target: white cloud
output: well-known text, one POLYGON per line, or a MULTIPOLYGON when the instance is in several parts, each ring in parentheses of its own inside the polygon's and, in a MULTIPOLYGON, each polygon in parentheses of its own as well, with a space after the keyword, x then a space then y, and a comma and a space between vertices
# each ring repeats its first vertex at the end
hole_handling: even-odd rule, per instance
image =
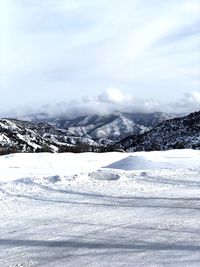
POLYGON ((108 89, 104 92, 98 96, 98 100, 101 102, 110 103, 122 103, 124 101, 125 97, 125 95, 118 89, 112 88, 110 88, 108 89))
POLYGON ((199 111, 200 109, 200 91, 193 91, 189 93, 185 93, 184 97, 177 102, 171 104, 172 108, 173 108, 179 112, 188 112, 199 111))
POLYGON ((94 96, 85 96, 81 98, 73 99, 67 102, 63 101, 56 104, 52 105, 47 104, 40 107, 35 108, 21 108, 13 110, 3 116, 16 116, 25 115, 29 114, 34 113, 44 112, 52 116, 58 116, 60 115, 74 118, 75 117, 86 115, 103 114, 109 114, 117 111, 122 112, 126 112, 130 113, 135 112, 147 113, 158 112, 184 113, 188 113, 200 110, 200 91, 196 91, 184 94, 184 97, 175 102, 165 103, 161 102, 151 99, 143 99, 137 98, 133 95, 125 94, 121 90, 117 89, 108 89, 98 95, 94 96))
POLYGON ((199 104, 200 104, 200 92, 196 91, 195 92, 189 93, 186 94, 186 99, 189 101, 187 102, 194 104, 192 103, 199 104))
MULTIPOLYGON (((129 112, 127 113, 136 112, 146 113, 157 112, 185 113, 187 113, 200 110, 200 92, 198 91, 186 93, 182 99, 180 99, 176 102, 166 103, 168 102, 163 103, 152 99, 140 99, 135 97, 131 95, 124 94, 121 90, 117 89, 108 89, 97 96, 89 97, 84 97, 80 99, 75 99, 67 103, 64 102, 59 104, 53 108, 50 105, 48 111, 52 114, 64 114, 73 117, 84 115, 93 114, 108 114, 112 113, 116 111, 123 112, 129 112)), ((46 107, 43 111, 47 111, 46 107)))
POLYGON ((188 1, 184 2, 183 6, 183 10, 186 12, 190 12, 192 14, 198 15, 200 11, 200 1, 198 0, 194 0, 192 1, 188 1))
POLYGON ((58 1, 54 2, 53 10, 57 10, 61 12, 71 11, 76 10, 81 7, 83 3, 79 2, 81 1, 67 0, 69 1, 58 1))

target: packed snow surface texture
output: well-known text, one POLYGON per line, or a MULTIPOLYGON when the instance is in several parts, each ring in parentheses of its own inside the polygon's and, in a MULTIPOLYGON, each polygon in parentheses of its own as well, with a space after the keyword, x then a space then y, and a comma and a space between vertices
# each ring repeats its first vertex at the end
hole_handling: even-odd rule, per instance
POLYGON ((200 266, 200 151, 190 150, 174 150, 162 152, 115 153, 97 154, 93 153, 71 154, 72 153, 54 154, 45 153, 37 154, 12 154, 0 157, 0 266, 5 267, 53 266, 57 267, 76 266, 200 266))

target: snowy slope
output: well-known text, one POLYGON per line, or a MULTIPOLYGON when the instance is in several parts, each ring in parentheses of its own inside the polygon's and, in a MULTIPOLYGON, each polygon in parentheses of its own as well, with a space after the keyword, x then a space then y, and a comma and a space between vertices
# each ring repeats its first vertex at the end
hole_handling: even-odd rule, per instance
POLYGON ((104 125, 93 130, 89 133, 91 137, 95 140, 103 139, 116 140, 121 139, 126 136, 128 135, 141 133, 149 130, 149 128, 142 125, 139 125, 128 119, 121 114, 119 114, 118 117, 111 122, 104 125))
MULTIPOLYGON (((2 153, 4 150, 8 152, 30 152, 38 150, 36 149, 41 149, 44 145, 48 145, 49 147, 49 143, 47 139, 41 137, 39 133, 28 127, 28 128, 23 125, 22 126, 20 121, 18 122, 13 120, 3 119, 4 120, 0 120, 0 149, 2 153)), ((56 148, 52 145, 51 149, 52 149, 53 152, 56 148)))
POLYGON ((56 128, 53 126, 48 124, 42 123, 35 124, 30 122, 17 120, 13 119, 2 119, 0 122, 0 153, 5 154, 17 152, 56 152, 64 148, 66 152, 74 147, 76 147, 83 145, 87 145, 88 147, 99 146, 91 139, 86 136, 80 137, 69 135, 67 131, 63 129, 56 128))
POLYGON ((200 149, 200 110, 199 112, 195 112, 183 117, 171 119, 163 122, 158 125, 151 130, 140 135, 130 136, 119 142, 118 146, 129 151, 144 151, 159 150, 176 149, 187 148, 200 149))
POLYGON ((174 150, 162 152, 112 153, 97 154, 91 153, 74 154, 70 153, 56 154, 43 153, 39 154, 12 154, 0 157, 0 266, 22 267, 37 266, 51 266, 55 267, 78 266, 191 266, 200 266, 200 210, 200 151, 188 150, 174 150))
POLYGON ((173 114, 157 112, 153 113, 128 113, 114 112, 113 114, 103 115, 90 115, 78 117, 71 119, 63 117, 52 118, 47 115, 43 117, 36 114, 35 115, 26 116, 26 119, 31 121, 35 123, 42 122, 52 125, 57 128, 67 130, 67 134, 79 137, 87 136, 96 141, 100 140, 101 143, 103 138, 105 143, 110 143, 114 141, 119 140, 129 135, 141 133, 150 129, 151 129, 163 121, 168 119, 173 118, 178 115, 173 114))
POLYGON ((14 119, 4 119, 0 120, 0 154, 6 154, 16 152, 41 152, 43 151, 54 152, 58 151, 63 152, 67 152, 96 151, 101 150, 105 151, 105 146, 109 146, 122 139, 130 135, 146 132, 158 123, 172 116, 171 114, 158 113, 148 114, 132 114, 115 112, 114 114, 106 115, 96 115, 84 116, 73 119, 56 118, 51 118, 45 114, 32 115, 29 117, 30 121, 26 121, 14 119))

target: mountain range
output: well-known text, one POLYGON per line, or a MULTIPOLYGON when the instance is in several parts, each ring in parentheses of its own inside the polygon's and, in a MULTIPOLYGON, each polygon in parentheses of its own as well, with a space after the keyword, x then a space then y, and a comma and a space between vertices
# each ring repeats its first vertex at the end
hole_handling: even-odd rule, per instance
POLYGON ((72 119, 67 118, 63 116, 58 118, 50 117, 46 114, 32 114, 24 118, 29 121, 33 123, 44 123, 67 131, 67 135, 79 137, 86 137, 90 138, 95 141, 109 144, 111 142, 123 139, 125 137, 135 134, 142 133, 151 129, 161 122, 168 119, 175 117, 175 114, 171 114, 158 112, 154 113, 126 113, 114 112, 116 113, 105 115, 95 115, 83 116, 72 119))
POLYGON ((15 152, 62 152, 69 151, 74 152, 95 151, 99 152, 104 151, 112 151, 118 149, 122 149, 127 151, 156 150, 163 150, 177 148, 183 148, 188 147, 199 148, 199 139, 198 135, 200 131, 200 118, 199 111, 184 117, 178 117, 174 114, 162 113, 153 113, 149 114, 141 113, 124 113, 117 112, 107 115, 94 115, 84 116, 72 119, 65 117, 50 117, 45 114, 33 114, 22 118, 14 119, 7 118, 0 120, 0 153, 3 154, 15 152))
POLYGON ((171 119, 171 120, 164 121, 156 126, 152 129, 142 134, 134 135, 128 137, 119 142, 115 146, 119 148, 122 148, 127 151, 146 151, 159 150, 180 149, 187 148, 200 149, 200 110, 199 112, 195 112, 183 117, 171 119))

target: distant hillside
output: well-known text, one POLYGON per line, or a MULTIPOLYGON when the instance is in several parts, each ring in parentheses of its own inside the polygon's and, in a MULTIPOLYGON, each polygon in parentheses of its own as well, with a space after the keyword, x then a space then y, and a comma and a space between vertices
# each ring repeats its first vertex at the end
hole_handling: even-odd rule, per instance
POLYGON ((69 136, 65 130, 55 128, 54 126, 43 123, 35 124, 29 122, 11 119, 2 119, 0 122, 0 154, 5 154, 17 152, 61 152, 68 151, 75 152, 92 151, 92 147, 98 147, 98 144, 91 139, 82 137, 82 138, 74 136, 69 136))
POLYGON ((57 128, 66 130, 68 135, 79 137, 87 137, 99 143, 105 144, 107 145, 120 140, 126 137, 134 134, 143 133, 151 129, 161 122, 168 119, 174 118, 176 114, 171 114, 158 112, 154 113, 124 113, 117 112, 107 115, 94 115, 84 116, 73 119, 66 118, 64 117, 52 118, 47 115, 43 114, 38 114, 26 116, 26 120, 36 123, 41 123, 39 122, 47 123, 57 128))
POLYGON ((113 114, 103 116, 101 115, 85 116, 74 119, 58 118, 47 118, 44 113, 43 116, 37 116, 29 118, 30 121, 25 121, 17 119, 4 119, 0 120, 0 154, 4 154, 16 152, 77 152, 94 151, 98 152, 109 151, 116 148, 115 144, 117 143, 120 148, 124 148, 124 144, 128 143, 125 147, 127 149, 131 139, 127 136, 135 136, 134 138, 139 138, 152 129, 162 121, 163 121, 174 116, 171 114, 159 113, 146 114, 136 113, 133 114, 117 112, 113 114))
POLYGON ((200 110, 199 112, 195 112, 188 115, 180 118, 176 118, 165 121, 156 126, 151 130, 142 134, 134 135, 128 137, 117 143, 116 147, 125 149, 127 151, 144 151, 159 150, 176 149, 187 148, 200 149, 200 110))

